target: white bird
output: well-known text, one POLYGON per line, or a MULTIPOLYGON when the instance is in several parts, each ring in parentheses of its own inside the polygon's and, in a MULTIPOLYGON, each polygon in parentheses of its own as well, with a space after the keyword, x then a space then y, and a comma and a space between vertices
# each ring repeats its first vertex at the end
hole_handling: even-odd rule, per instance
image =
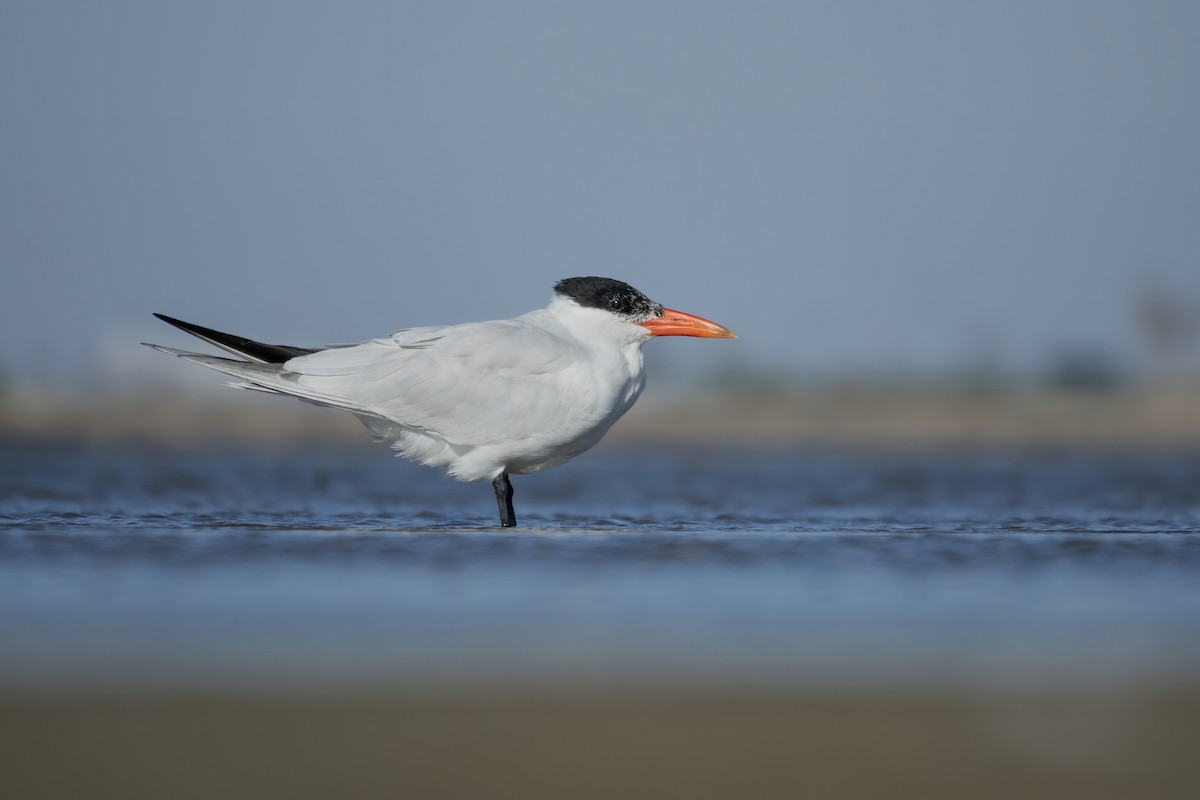
POLYGON ((238 388, 281 394, 354 413, 378 440, 387 441, 402 457, 445 470, 459 481, 492 480, 503 527, 516 526, 509 474, 528 474, 555 467, 591 448, 636 401, 645 385, 642 345, 654 336, 736 337, 729 329, 701 317, 665 308, 628 284, 611 278, 579 277, 558 281, 550 305, 511 319, 399 330, 390 336, 357 344, 315 349, 261 343, 160 315, 155 316, 245 360, 206 355, 152 344, 147 346, 235 377, 228 385, 238 388))

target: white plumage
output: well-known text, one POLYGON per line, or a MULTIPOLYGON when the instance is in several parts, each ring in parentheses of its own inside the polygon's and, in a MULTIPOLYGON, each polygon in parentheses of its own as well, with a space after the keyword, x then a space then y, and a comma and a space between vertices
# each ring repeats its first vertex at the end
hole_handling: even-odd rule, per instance
MULTIPOLYGON (((168 318, 162 319, 250 361, 229 359, 150 345, 160 350, 232 376, 236 387, 287 395, 355 413, 377 438, 388 442, 400 455, 426 465, 444 468, 457 479, 507 481, 507 474, 532 473, 557 466, 592 447, 636 401, 645 384, 641 346, 654 335, 734 336, 730 331, 701 318, 663 308, 626 284, 606 278, 575 278, 560 282, 550 305, 512 319, 400 330, 386 338, 314 351, 258 343, 168 318)), ((506 521, 501 502, 502 524, 515 524, 515 516, 506 521)))

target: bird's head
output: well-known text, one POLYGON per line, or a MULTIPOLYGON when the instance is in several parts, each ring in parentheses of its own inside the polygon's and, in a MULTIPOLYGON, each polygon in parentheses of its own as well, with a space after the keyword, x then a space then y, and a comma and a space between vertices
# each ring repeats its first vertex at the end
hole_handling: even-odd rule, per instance
POLYGON ((559 281, 555 287, 556 296, 572 302, 582 308, 598 310, 612 315, 622 322, 638 326, 645 330, 645 337, 678 335, 711 338, 736 338, 736 334, 719 324, 698 316, 664 307, 630 285, 615 279, 599 277, 575 277, 559 281))

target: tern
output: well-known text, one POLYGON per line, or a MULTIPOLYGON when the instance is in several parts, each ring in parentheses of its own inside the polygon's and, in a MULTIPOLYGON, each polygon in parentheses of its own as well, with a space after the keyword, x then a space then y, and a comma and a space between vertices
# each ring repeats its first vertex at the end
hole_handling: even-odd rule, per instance
POLYGON ((443 468, 458 481, 492 481, 502 527, 517 526, 510 475, 533 473, 556 467, 594 446, 639 397, 645 385, 642 345, 655 336, 737 338, 730 330, 705 318, 666 308, 623 281, 599 277, 576 277, 558 281, 549 305, 511 319, 399 330, 389 336, 355 344, 316 349, 264 343, 210 329, 161 314, 154 316, 240 358, 231 359, 146 343, 149 347, 231 376, 230 387, 290 396, 355 414, 377 440, 387 442, 401 456, 428 466, 443 468))

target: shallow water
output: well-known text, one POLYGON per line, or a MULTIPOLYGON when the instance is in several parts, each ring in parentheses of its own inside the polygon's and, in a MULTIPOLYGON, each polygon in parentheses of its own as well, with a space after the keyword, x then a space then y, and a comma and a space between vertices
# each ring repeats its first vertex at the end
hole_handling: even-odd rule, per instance
POLYGON ((382 448, 267 450, 7 445, 0 465, 0 687, 248 688, 416 686, 640 686, 1072 688, 1194 685, 1200 658, 1200 457, 1186 454, 1092 455, 771 453, 598 450, 548 474, 514 477, 520 529, 497 530, 491 486, 456 484, 433 471, 395 460, 382 448))

